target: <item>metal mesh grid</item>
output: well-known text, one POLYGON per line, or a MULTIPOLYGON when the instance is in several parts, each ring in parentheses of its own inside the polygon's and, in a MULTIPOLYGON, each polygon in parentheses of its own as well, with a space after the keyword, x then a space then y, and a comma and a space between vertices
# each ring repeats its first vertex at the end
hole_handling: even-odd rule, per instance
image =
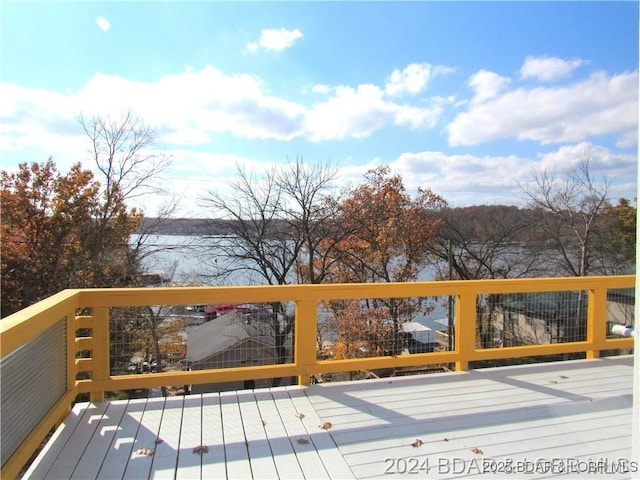
POLYGON ((607 336, 612 339, 620 336, 611 330, 616 326, 622 326, 631 329, 635 328, 635 318, 634 314, 635 302, 635 289, 630 288, 626 289, 609 289, 607 293, 607 336))
POLYGON ((494 295, 485 296, 479 303, 480 326, 490 326, 488 334, 479 328, 479 336, 482 347, 505 346, 539 345, 582 341, 586 339, 586 326, 588 297, 586 291, 561 291, 557 292, 541 292, 494 295))
POLYGON ((266 304, 230 304, 153 306, 130 308, 112 308, 110 312, 111 354, 111 374, 140 374, 174 370, 194 370, 278 364, 292 361, 293 304, 279 302, 266 304))
POLYGON ((320 359, 339 359, 362 358, 390 355, 430 352, 434 350, 433 333, 435 329, 426 325, 434 323, 429 317, 436 307, 436 300, 420 298, 379 298, 375 299, 330 301, 322 304, 318 332, 318 348, 320 359))

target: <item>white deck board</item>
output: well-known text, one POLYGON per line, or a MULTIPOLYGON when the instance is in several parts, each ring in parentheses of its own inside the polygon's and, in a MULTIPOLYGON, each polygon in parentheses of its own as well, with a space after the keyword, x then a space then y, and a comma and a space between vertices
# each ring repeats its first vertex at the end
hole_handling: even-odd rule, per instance
POLYGON ((54 462, 61 453, 76 427, 81 422, 84 415, 89 415, 91 408, 87 403, 79 403, 74 406, 72 410, 55 432, 38 456, 38 461, 32 464, 25 474, 25 477, 32 478, 44 478, 54 462))
POLYGON ((202 446, 208 447, 208 452, 202 453, 201 457, 202 465, 202 473, 201 478, 205 479, 214 478, 226 478, 226 471, 224 441, 222 426, 222 411, 220 405, 220 396, 216 393, 202 395, 203 406, 202 409, 202 446))
POLYGON ((95 432, 87 446, 87 450, 78 463, 70 479, 82 480, 87 477, 96 478, 104 459, 108 454, 113 439, 117 431, 127 407, 126 403, 122 402, 115 402, 109 404, 100 421, 95 432))
POLYGON ((299 413, 292 402, 288 392, 284 387, 272 390, 273 397, 286 429, 287 435, 291 440, 292 445, 301 467, 305 478, 324 479, 328 479, 329 476, 317 452, 308 432, 303 423, 303 419, 299 419, 299 413))
POLYGON ((235 392, 222 392, 220 396, 224 442, 225 460, 227 468, 227 478, 234 479, 246 479, 252 477, 251 464, 250 466, 246 437, 245 437, 241 414, 237 396, 235 392))
POLYGON ((180 430, 182 418, 184 397, 167 397, 163 411, 157 440, 154 441, 155 447, 150 477, 152 479, 174 479, 180 444, 180 430))
POLYGON ((318 415, 305 393, 302 389, 295 387, 288 387, 287 389, 293 403, 296 411, 303 414, 301 420, 307 431, 317 451, 330 478, 335 479, 347 479, 354 478, 351 470, 344 458, 341 452, 337 450, 336 445, 331 436, 328 430, 319 428, 323 421, 318 415))
POLYGON ((279 478, 305 478, 297 457, 293 448, 292 441, 288 436, 287 432, 284 426, 284 419, 282 419, 274 401, 271 392, 263 390, 255 392, 259 410, 264 423, 265 432, 268 438, 278 473, 279 478))
POLYGON ((93 434, 99 426, 103 414, 109 405, 105 402, 97 404, 89 404, 87 411, 76 426, 64 446, 63 450, 52 465, 44 478, 58 479, 63 478, 70 478, 77 466, 82 460, 84 454, 92 455, 94 452, 87 452, 87 448, 93 434))
POLYGON ((150 398, 146 403, 139 427, 137 431, 129 459, 124 474, 123 478, 135 480, 142 478, 148 478, 150 473, 153 460, 153 455, 149 456, 139 452, 143 449, 148 449, 155 451, 156 446, 155 441, 157 440, 165 402, 165 398, 150 398))
POLYGON ((189 396, 184 398, 184 406, 181 426, 180 429, 180 446, 178 456, 178 462, 176 472, 176 479, 179 480, 183 479, 188 480, 196 478, 200 478, 202 465, 202 457, 193 451, 194 448, 202 445, 202 396, 189 396))
POLYGON ((110 480, 116 478, 122 478, 132 451, 135 440, 146 404, 146 399, 133 399, 128 401, 116 402, 126 406, 126 411, 122 418, 117 430, 112 441, 108 452, 103 462, 96 478, 102 480, 110 480))
POLYGON ((277 478, 278 474, 272 454, 261 415, 257 405, 255 396, 252 390, 251 391, 239 392, 238 397, 247 445, 253 478, 260 479, 270 479, 277 478))
MULTIPOLYGON (((26 474, 25 478, 215 478, 417 478, 519 478, 525 475, 474 471, 471 466, 489 468, 493 462, 552 460, 630 460, 631 432, 632 356, 515 366, 465 372, 254 390, 198 395, 77 405, 26 474), (137 454, 143 446, 155 451, 151 456, 137 454), (203 445, 209 450, 198 455, 192 450, 203 445), (332 423, 329 429, 319 428, 324 421, 332 423), (423 442, 418 448, 411 445, 418 439, 423 442), (419 469, 408 473, 411 466, 419 469)), ((631 478, 631 472, 597 476, 534 471, 527 474, 526 478, 631 478)))

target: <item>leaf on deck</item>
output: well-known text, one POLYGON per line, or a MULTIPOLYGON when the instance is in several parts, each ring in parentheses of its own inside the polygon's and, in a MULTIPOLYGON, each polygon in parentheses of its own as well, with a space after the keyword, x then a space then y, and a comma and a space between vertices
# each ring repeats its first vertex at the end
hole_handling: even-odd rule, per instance
POLYGON ((151 456, 154 454, 154 450, 151 449, 147 447, 143 447, 143 448, 138 449, 136 453, 139 455, 151 456))
POLYGON ((201 455, 209 452, 209 450, 208 446, 204 445, 199 445, 201 446, 194 447, 192 451, 195 454, 199 454, 201 455))
POLYGON ((480 448, 476 447, 475 447, 470 450, 475 454, 482 455, 484 453, 480 448))
POLYGON ((299 444, 306 445, 310 443, 310 440, 309 440, 305 438, 299 438, 297 441, 299 444))
POLYGON ((298 412, 294 415, 298 418, 301 419, 305 418, 305 415, 302 413, 298 412))
POLYGON ((420 439, 416 439, 415 442, 412 443, 412 447, 417 448, 418 448, 424 444, 424 442, 420 439))
POLYGON ((324 421, 320 426, 320 428, 327 430, 331 428, 332 428, 332 423, 328 421, 324 421))

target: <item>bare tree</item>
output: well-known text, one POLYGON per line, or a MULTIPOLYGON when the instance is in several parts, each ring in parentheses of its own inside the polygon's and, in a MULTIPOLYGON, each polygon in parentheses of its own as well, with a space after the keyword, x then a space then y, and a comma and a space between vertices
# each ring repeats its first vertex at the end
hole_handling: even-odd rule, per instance
MULTIPOLYGON (((610 182, 606 177, 595 179, 590 169, 590 154, 586 151, 583 158, 563 174, 559 174, 554 170, 545 170, 537 174, 532 185, 523 188, 530 207, 535 211, 537 228, 541 231, 544 244, 538 247, 547 258, 547 262, 555 268, 557 273, 572 276, 585 276, 604 272, 607 260, 603 250, 597 247, 603 242, 600 231, 602 214, 609 205, 608 195, 610 182)), ((565 337, 569 340, 583 340, 586 332, 586 300, 582 291, 578 295, 578 299, 574 314, 567 321, 565 337)))
POLYGON ((110 117, 95 116, 87 119, 80 115, 79 121, 90 141, 91 146, 89 152, 98 170, 103 176, 103 193, 106 199, 105 216, 109 213, 108 207, 113 203, 108 201, 118 196, 127 200, 151 193, 156 194, 162 193, 163 189, 159 184, 160 176, 170 165, 170 158, 155 150, 156 134, 152 128, 129 111, 117 120, 110 117))
POLYGON ((517 278, 539 273, 539 256, 523 247, 523 243, 528 239, 533 219, 529 212, 514 206, 478 206, 455 208, 446 208, 441 211, 442 222, 438 231, 430 246, 430 250, 435 260, 438 277, 444 279, 462 279, 467 280, 476 279, 517 278))
POLYGON ((589 154, 588 153, 573 167, 561 174, 554 170, 545 170, 535 175, 532 185, 522 187, 529 204, 536 214, 536 226, 542 233, 541 237, 546 244, 542 246, 549 261, 550 259, 559 273, 571 276, 584 276, 601 272, 606 261, 597 247, 599 240, 599 221, 603 212, 609 205, 609 192, 610 180, 604 176, 598 180, 594 178, 590 170, 589 154))
MULTIPOLYGON (((326 271, 324 256, 317 256, 318 246, 326 232, 326 224, 330 217, 330 206, 325 200, 324 192, 336 174, 328 165, 305 166, 299 157, 294 163, 281 167, 274 167, 259 177, 250 174, 241 166, 237 165, 237 179, 230 185, 232 194, 227 195, 211 190, 202 200, 202 205, 211 210, 218 217, 212 221, 212 235, 206 239, 207 250, 204 261, 218 281, 225 282, 241 277, 244 282, 274 285, 282 285, 300 281, 321 281, 326 271)), ((282 302, 276 302, 271 305, 272 315, 271 325, 278 362, 284 363, 288 357, 285 345, 293 329, 293 317, 282 302)), ((274 385, 280 380, 274 378, 274 385)))
MULTIPOLYGON (((522 245, 529 237, 532 221, 530 212, 514 206, 499 206, 476 206, 460 208, 445 208, 440 211, 442 222, 439 229, 430 246, 430 250, 435 261, 437 276, 442 279, 457 279, 470 280, 526 277, 540 272, 540 255, 522 245)), ((491 346, 495 335, 494 315, 502 300, 502 295, 492 294, 478 300, 477 306, 478 326, 478 334, 482 345, 491 346)), ((450 303, 449 308, 449 328, 453 331, 452 308, 450 303)))
POLYGON ((298 283, 322 283, 336 258, 336 249, 343 236, 344 228, 338 224, 338 205, 336 200, 326 195, 337 175, 337 170, 328 163, 305 165, 301 157, 297 157, 295 162, 276 169, 276 184, 286 198, 284 205, 284 217, 293 236, 300 241, 301 247, 298 253, 296 275, 298 283))
MULTIPOLYGON (((105 231, 112 227, 123 214, 123 208, 128 209, 127 202, 142 196, 159 195, 165 193, 160 182, 162 173, 170 166, 170 158, 155 149, 156 136, 154 129, 130 112, 126 112, 119 118, 96 116, 89 118, 80 116, 79 121, 89 140, 89 154, 98 172, 97 176, 100 183, 102 203, 91 234, 95 252, 105 251, 104 242, 107 238, 105 231)), ((128 250, 129 262, 132 267, 132 276, 141 266, 145 258, 158 252, 158 248, 151 248, 146 244, 149 237, 159 225, 176 211, 178 200, 174 198, 164 203, 154 215, 154 221, 146 222, 143 230, 139 229, 128 250)), ((130 209, 129 214, 142 219, 143 213, 135 209, 130 209)))

